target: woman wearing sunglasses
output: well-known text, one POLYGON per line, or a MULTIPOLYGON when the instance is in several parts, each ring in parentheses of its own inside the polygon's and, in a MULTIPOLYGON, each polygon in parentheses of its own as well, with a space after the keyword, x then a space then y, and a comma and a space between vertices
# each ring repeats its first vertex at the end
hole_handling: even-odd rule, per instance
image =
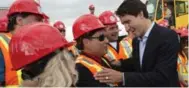
MULTIPOLYGON (((94 76, 97 72, 102 71, 104 67, 111 68, 113 68, 112 67, 108 61, 106 59, 102 58, 107 52, 107 48, 108 40, 104 35, 104 26, 96 16, 89 14, 85 14, 87 15, 80 16, 75 22, 73 26, 73 31, 74 39, 75 39, 77 43, 76 47, 80 50, 81 50, 81 54, 79 56, 76 60, 76 69, 78 70, 79 78, 78 82, 77 82, 76 86, 81 87, 104 87, 113 86, 117 86, 117 84, 110 84, 100 83, 99 81, 95 80, 94 76)), ((110 79, 107 77, 103 78, 106 79, 110 79)))
POLYGON ((77 73, 75 69, 75 59, 71 56, 70 55, 67 49, 67 48, 71 44, 67 42, 64 37, 60 34, 58 30, 57 30, 53 27, 47 24, 43 23, 36 23, 30 25, 24 26, 18 29, 15 34, 12 38, 10 42, 10 47, 11 59, 14 71, 15 70, 23 69, 22 70, 22 77, 24 80, 21 86, 28 87, 66 87, 75 86, 75 84, 77 80, 77 73))

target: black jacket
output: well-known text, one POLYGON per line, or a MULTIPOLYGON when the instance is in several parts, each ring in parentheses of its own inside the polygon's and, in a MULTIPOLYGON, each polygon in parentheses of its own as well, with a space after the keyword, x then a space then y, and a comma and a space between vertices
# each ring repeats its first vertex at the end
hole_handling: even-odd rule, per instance
POLYGON ((139 86, 144 87, 149 86, 158 87, 156 86, 167 87, 174 87, 179 86, 178 76, 177 71, 177 60, 179 48, 179 43, 177 34, 172 30, 162 27, 158 26, 160 25, 155 24, 152 29, 147 40, 146 46, 143 57, 142 66, 143 67, 140 67, 140 63, 139 48, 139 42, 138 38, 133 39, 133 47, 132 58, 122 61, 122 69, 124 69, 125 85, 126 86, 139 86))

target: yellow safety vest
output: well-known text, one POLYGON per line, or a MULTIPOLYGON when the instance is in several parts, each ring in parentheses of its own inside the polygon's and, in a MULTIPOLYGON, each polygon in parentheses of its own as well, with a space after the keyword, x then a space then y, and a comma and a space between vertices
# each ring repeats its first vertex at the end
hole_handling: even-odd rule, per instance
POLYGON ((79 56, 79 50, 74 46, 76 45, 71 45, 73 46, 68 47, 68 52, 69 50, 71 54, 75 57, 79 56))
POLYGON ((119 46, 119 51, 117 52, 113 47, 109 45, 108 47, 108 51, 106 55, 104 56, 107 58, 111 60, 111 61, 116 60, 116 61, 122 59, 129 59, 127 58, 131 57, 132 49, 132 39, 128 37, 124 38, 124 39, 120 41, 119 46))
MULTIPOLYGON (((98 72, 102 71, 103 70, 103 66, 101 65, 97 62, 91 58, 88 57, 84 55, 80 55, 76 60, 76 63, 79 63, 83 65, 88 69, 89 69, 90 72, 94 75, 98 72)), ((109 63, 107 63, 107 62, 103 57, 102 59, 107 65, 111 67, 109 63)), ((114 86, 118 86, 116 82, 115 84, 109 84, 107 85, 114 86)))
POLYGON ((182 52, 184 56, 183 56, 180 54, 178 54, 177 68, 177 70, 181 75, 182 77, 183 75, 184 80, 188 81, 188 66, 187 65, 188 61, 186 55, 185 56, 184 52, 182 52))
POLYGON ((12 87, 20 85, 22 80, 21 77, 21 70, 17 71, 12 70, 12 65, 9 52, 9 42, 12 36, 10 33, 0 33, 0 47, 4 58, 5 68, 5 86, 8 87, 12 87))

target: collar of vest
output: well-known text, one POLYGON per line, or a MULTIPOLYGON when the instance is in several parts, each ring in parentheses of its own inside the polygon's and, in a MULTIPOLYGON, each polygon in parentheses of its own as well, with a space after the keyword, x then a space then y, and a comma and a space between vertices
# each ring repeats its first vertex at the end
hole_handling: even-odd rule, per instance
POLYGON ((123 40, 123 39, 127 37, 128 36, 119 36, 117 41, 118 43, 123 40))
POLYGON ((86 52, 84 52, 80 53, 88 57, 93 59, 94 60, 99 63, 102 63, 101 57, 95 56, 86 52))

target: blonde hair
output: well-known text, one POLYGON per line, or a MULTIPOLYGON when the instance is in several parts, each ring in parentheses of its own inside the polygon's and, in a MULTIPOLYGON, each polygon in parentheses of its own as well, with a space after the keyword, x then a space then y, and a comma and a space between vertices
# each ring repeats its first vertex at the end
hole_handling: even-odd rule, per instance
POLYGON ((71 86, 76 84, 78 77, 77 70, 76 72, 75 65, 75 58, 72 57, 69 53, 67 49, 65 49, 61 51, 51 59, 50 60, 47 64, 45 68, 43 73, 42 73, 38 76, 33 79, 37 82, 36 86, 41 87, 71 87, 71 86))

